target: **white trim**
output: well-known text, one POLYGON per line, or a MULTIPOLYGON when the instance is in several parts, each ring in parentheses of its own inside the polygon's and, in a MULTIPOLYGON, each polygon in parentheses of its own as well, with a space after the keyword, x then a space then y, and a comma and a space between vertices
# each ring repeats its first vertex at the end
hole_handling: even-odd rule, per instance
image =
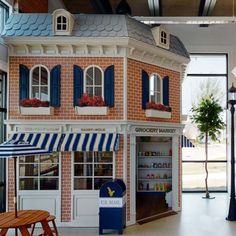
MULTIPOLYGON (((93 68, 93 72, 94 72, 94 68, 98 68, 100 70, 102 78, 101 79, 102 96, 103 100, 104 98, 104 72, 102 68, 100 66, 96 65, 89 65, 89 66, 85 68, 84 73, 84 85, 83 90, 85 94, 86 92, 86 80, 87 82, 86 76, 88 69, 93 68)), ((96 88, 95 82, 93 77, 93 86, 92 84, 93 92, 93 96, 95 96, 95 86, 96 88)))
POLYGON ((30 71, 29 92, 29 98, 35 98, 33 97, 32 96, 32 81, 33 77, 32 75, 34 70, 38 67, 40 68, 39 73, 39 92, 40 98, 39 98, 41 101, 41 85, 42 87, 41 82, 41 68, 42 66, 45 70, 46 68, 47 74, 47 78, 48 86, 47 84, 48 92, 48 100, 46 101, 50 101, 50 72, 48 68, 45 65, 39 64, 35 65, 30 69, 30 71))
POLYGON ((163 118, 169 118, 167 119, 171 118, 171 112, 163 111, 161 111, 153 109, 146 109, 145 112, 146 117, 163 118))
POLYGON ((24 107, 20 106, 19 109, 20 114, 23 115, 53 115, 54 111, 54 108, 52 107, 24 107))
POLYGON ((77 115, 107 115, 108 113, 108 107, 104 106, 98 107, 100 106, 93 106, 95 107, 89 106, 82 107, 76 106, 75 109, 77 115))
MULTIPOLYGON (((178 64, 187 64, 190 59, 180 55, 174 53, 162 48, 152 45, 133 39, 126 37, 118 37, 114 38, 110 37, 102 37, 90 38, 82 37, 80 38, 72 36, 67 38, 58 36, 59 37, 13 37, 15 38, 8 37, 4 37, 5 42, 12 46, 12 48, 9 53, 14 56, 14 55, 21 56, 40 56, 44 55, 49 56, 66 56, 60 53, 60 49, 58 54, 54 53, 48 53, 42 50, 42 46, 49 46, 61 47, 69 45, 75 49, 67 55, 71 57, 76 56, 85 57, 92 56, 90 57, 101 56, 107 57, 110 56, 112 57, 117 56, 126 56, 126 49, 130 49, 130 55, 127 57, 132 57, 137 60, 141 60, 148 63, 159 64, 159 66, 163 66, 156 60, 155 60, 154 56, 165 58, 169 60, 173 61, 178 64), (29 49, 29 53, 23 46, 29 47, 33 47, 38 46, 38 51, 33 55, 29 49), (138 52, 142 51, 140 55, 135 56, 135 51, 138 52), (21 47, 23 48, 17 52, 17 47, 21 47), (85 46, 89 50, 84 50, 85 46), (100 49, 102 45, 103 50, 100 49), (42 41, 44 44, 42 45, 42 41)), ((173 71, 173 65, 172 68, 173 71)))

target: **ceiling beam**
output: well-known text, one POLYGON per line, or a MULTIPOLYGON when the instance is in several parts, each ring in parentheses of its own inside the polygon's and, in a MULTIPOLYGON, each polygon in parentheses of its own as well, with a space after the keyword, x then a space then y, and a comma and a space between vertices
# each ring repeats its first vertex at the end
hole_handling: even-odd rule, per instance
POLYGON ((218 0, 201 0, 200 2, 198 15, 201 16, 211 16, 216 4, 216 1, 218 0))
POLYGON ((148 0, 148 4, 151 17, 152 16, 162 16, 162 9, 161 0, 148 0))
POLYGON ((90 0, 91 3, 96 12, 96 13, 101 14, 113 14, 112 8, 110 3, 109 0, 90 0))

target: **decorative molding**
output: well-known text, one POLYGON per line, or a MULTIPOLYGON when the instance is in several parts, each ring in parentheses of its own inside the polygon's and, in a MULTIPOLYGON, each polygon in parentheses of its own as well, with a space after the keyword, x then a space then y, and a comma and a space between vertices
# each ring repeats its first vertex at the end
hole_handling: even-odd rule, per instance
POLYGON ((163 111, 156 110, 152 109, 146 109, 145 113, 146 117, 159 118, 167 118, 167 119, 171 118, 171 112, 163 111))
POLYGON ((89 106, 83 107, 76 106, 75 109, 76 110, 76 114, 81 115, 107 115, 108 113, 108 107, 93 107, 89 106))
POLYGON ((39 37, 38 39, 25 37, 21 38, 6 38, 5 41, 9 46, 9 56, 27 56, 68 57, 127 57, 136 60, 181 72, 182 66, 188 64, 189 59, 161 48, 128 38, 98 38, 94 39, 88 38, 71 37, 67 39, 64 37, 45 37, 47 38, 39 37))
POLYGON ((54 111, 54 108, 52 107, 24 107, 20 106, 19 108, 21 116, 22 115, 53 115, 54 111))

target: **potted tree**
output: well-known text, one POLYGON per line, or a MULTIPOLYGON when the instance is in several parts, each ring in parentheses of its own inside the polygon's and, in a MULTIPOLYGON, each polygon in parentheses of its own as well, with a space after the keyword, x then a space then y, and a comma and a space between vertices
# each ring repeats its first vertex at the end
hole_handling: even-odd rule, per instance
POLYGON ((208 144, 209 138, 213 141, 217 140, 221 130, 223 130, 225 126, 225 124, 221 116, 223 109, 220 105, 219 101, 211 94, 210 96, 205 96, 201 97, 199 102, 197 106, 193 106, 191 110, 192 112, 191 120, 196 124, 200 132, 200 138, 205 138, 205 173, 206 171, 205 183, 206 193, 205 198, 210 198, 210 196, 208 186, 208 144))

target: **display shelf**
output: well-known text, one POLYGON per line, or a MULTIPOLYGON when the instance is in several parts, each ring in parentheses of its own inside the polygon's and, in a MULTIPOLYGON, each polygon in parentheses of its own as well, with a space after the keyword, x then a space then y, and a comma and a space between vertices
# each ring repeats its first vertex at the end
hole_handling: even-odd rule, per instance
POLYGON ((171 178, 138 178, 139 182, 140 180, 145 181, 161 181, 162 182, 166 181, 170 181, 173 179, 171 178))
POLYGON ((149 189, 151 190, 138 190, 139 193, 166 193, 169 191, 156 191, 153 189, 149 189))
POLYGON ((144 167, 138 167, 138 170, 172 170, 172 168, 158 168, 144 167))
POLYGON ((166 155, 167 156, 161 155, 159 156, 138 156, 138 158, 148 158, 146 159, 151 158, 149 159, 154 158, 172 158, 172 156, 166 155))

